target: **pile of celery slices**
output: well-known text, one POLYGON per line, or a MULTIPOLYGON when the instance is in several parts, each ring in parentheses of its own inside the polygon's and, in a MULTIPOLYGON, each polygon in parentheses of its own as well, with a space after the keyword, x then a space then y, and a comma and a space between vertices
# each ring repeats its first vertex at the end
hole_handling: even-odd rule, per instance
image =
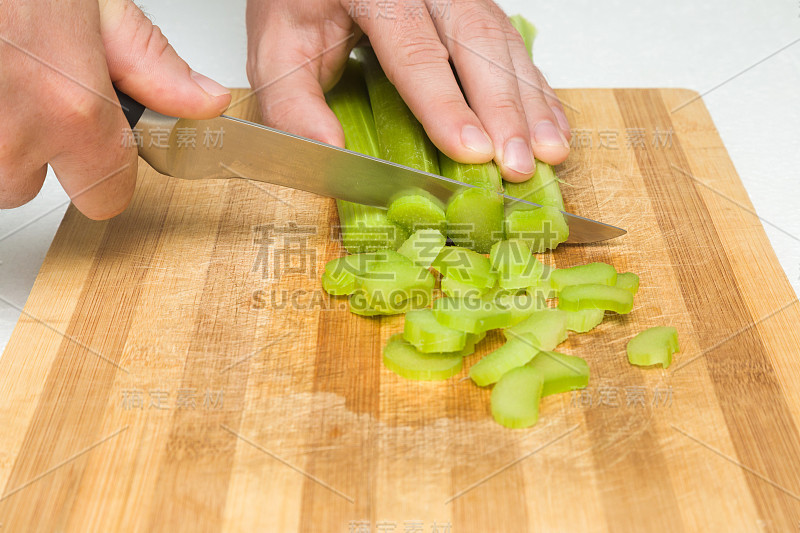
MULTIPOLYGON (((410 380, 443 380, 461 372, 465 357, 472 354, 490 329, 503 330, 507 343, 469 367, 469 376, 479 387, 492 386, 491 405, 493 417, 502 425, 513 428, 529 427, 537 422, 540 397, 587 387, 590 371, 585 360, 553 351, 571 332, 586 333, 602 322, 605 312, 630 313, 640 280, 635 273, 619 273, 609 264, 595 263, 562 269, 547 269, 533 254, 556 248, 570 236, 558 179, 552 167, 538 160, 533 178, 521 183, 504 182, 495 163, 461 164, 437 150, 382 69, 372 49, 361 49, 347 63, 339 83, 325 95, 329 106, 344 127, 345 148, 466 183, 475 186, 456 195, 446 204, 422 191, 412 191, 393 200, 386 210, 337 200, 343 246, 350 254, 327 263, 322 279, 323 288, 333 296, 347 296, 352 313, 369 316, 407 313, 403 332, 390 337, 382 357, 387 368, 410 380), (536 203, 504 206, 500 191, 536 203), (556 297, 557 307, 547 306, 556 297)), ((644 331, 630 341, 627 351, 631 364, 668 366, 678 346, 676 329, 661 326, 644 331)), ((518 15, 510 18, 530 51, 536 28, 518 15)))

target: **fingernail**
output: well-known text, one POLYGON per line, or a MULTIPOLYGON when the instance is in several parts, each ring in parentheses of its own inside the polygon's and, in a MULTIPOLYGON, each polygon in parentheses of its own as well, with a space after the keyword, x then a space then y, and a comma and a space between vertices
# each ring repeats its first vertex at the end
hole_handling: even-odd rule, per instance
POLYGON ((551 108, 555 116, 562 131, 562 133, 566 131, 570 131, 570 127, 567 119, 563 111, 557 107, 553 106, 551 108))
POLYGON ((461 141, 464 146, 473 151, 478 153, 491 155, 494 151, 493 145, 487 134, 480 129, 472 125, 466 125, 462 128, 461 135, 461 141))
POLYGON ((503 162, 505 166, 521 174, 529 174, 533 172, 534 168, 534 164, 533 157, 529 143, 520 137, 515 137, 506 142, 503 154, 503 162))
POLYGON ((209 78, 201 74, 191 70, 191 77, 202 90, 213 97, 217 97, 229 94, 229 90, 220 84, 209 78))
POLYGON ((535 143, 540 145, 557 146, 562 146, 569 147, 563 134, 555 126, 551 121, 542 121, 535 125, 533 134, 535 143))

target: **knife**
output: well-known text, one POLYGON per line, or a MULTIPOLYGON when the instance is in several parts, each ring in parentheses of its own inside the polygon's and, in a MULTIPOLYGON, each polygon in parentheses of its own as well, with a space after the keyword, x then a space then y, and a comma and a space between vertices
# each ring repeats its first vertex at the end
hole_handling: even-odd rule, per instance
MULTIPOLYGON (((361 154, 226 115, 204 120, 193 120, 166 116, 149 109, 117 90, 117 96, 134 135, 140 156, 161 174, 184 179, 244 178, 306 191, 351 202, 385 208, 400 195, 423 192, 440 200, 445 204, 456 194, 474 186, 361 154)), ((568 243, 589 243, 610 239, 627 233, 624 229, 562 211, 569 226, 568 243)), ((516 204, 540 205, 502 194, 506 207, 516 204)))

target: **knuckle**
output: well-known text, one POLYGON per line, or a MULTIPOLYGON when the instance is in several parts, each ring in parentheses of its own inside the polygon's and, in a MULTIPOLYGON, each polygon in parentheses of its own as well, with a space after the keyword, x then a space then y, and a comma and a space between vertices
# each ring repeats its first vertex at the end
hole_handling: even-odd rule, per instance
POLYGON ((412 40, 404 40, 396 66, 391 72, 386 73, 394 83, 399 70, 418 69, 425 69, 432 68, 447 62, 449 59, 449 54, 440 41, 429 38, 419 38, 412 40))
POLYGON ((511 115, 514 116, 520 116, 524 113, 521 101, 517 98, 516 98, 514 94, 504 91, 496 94, 493 96, 491 105, 493 109, 505 116, 511 115))
POLYGON ((456 16, 454 20, 453 31, 457 39, 472 40, 478 39, 497 42, 506 40, 506 36, 502 26, 493 15, 484 8, 476 4, 469 4, 462 9, 456 16))
POLYGON ((95 123, 108 111, 108 102, 100 95, 103 93, 98 90, 93 90, 87 87, 77 86, 61 92, 58 107, 55 113, 56 117, 60 118, 65 124, 72 125, 83 126, 88 124, 95 123))

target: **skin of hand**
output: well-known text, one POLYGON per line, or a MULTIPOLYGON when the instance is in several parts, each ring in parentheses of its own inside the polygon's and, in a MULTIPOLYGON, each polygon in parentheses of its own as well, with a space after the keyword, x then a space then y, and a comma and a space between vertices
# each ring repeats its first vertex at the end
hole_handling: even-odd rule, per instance
POLYGON ((0 111, 0 209, 23 205, 37 195, 44 181, 48 163, 77 208, 91 219, 107 219, 123 211, 130 201, 135 187, 137 168, 136 144, 122 142, 131 132, 115 95, 112 84, 151 109, 169 115, 200 119, 218 116, 230 103, 230 92, 215 82, 195 72, 179 57, 158 28, 129 0, 32 0, 0 3, 0 111))
POLYGON ((504 12, 490 0, 247 0, 248 78, 258 96, 264 124, 289 132, 344 147, 343 130, 327 106, 323 94, 337 82, 351 50, 366 34, 386 73, 435 144, 449 157, 468 164, 496 160, 506 180, 522 181, 530 177, 535 169, 533 157, 555 165, 568 157, 570 130, 561 104, 528 55, 522 39, 504 12), (450 60, 459 76, 463 93, 453 73, 450 60))

